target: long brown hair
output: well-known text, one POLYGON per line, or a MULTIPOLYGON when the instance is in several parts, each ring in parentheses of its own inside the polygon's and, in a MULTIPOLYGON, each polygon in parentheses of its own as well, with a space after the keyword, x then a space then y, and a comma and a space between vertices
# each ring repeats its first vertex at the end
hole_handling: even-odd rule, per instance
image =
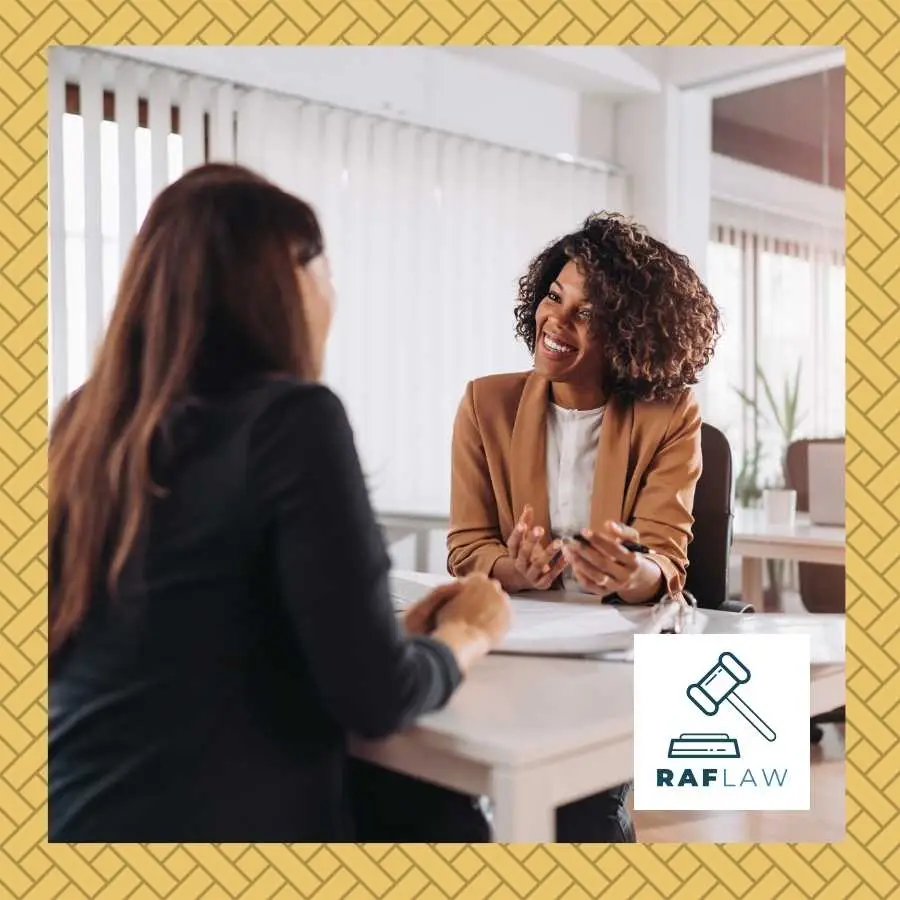
POLYGON ((261 374, 287 374, 306 380, 315 376, 295 269, 323 253, 323 238, 315 214, 308 205, 244 168, 216 163, 194 169, 162 191, 152 205, 127 257, 110 323, 86 384, 60 411, 51 436, 49 455, 50 651, 58 650, 78 627, 104 578, 111 595, 140 533, 148 502, 160 492, 151 475, 151 448, 167 415, 177 404, 261 374))

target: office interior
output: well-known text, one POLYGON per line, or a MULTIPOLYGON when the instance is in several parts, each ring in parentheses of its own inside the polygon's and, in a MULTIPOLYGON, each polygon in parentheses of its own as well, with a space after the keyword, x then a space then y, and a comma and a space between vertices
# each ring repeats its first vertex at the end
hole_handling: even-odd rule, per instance
MULTIPOLYGON (((526 349, 515 341, 512 311, 517 279, 538 250, 597 210, 625 212, 689 258, 721 307, 725 329, 712 362, 695 389, 704 421, 727 437, 732 471, 732 537, 724 595, 752 615, 826 616, 844 613, 845 294, 843 50, 825 47, 164 47, 54 48, 50 64, 50 413, 83 382, 112 307, 124 257, 153 196, 183 172, 208 159, 241 161, 312 203, 321 217, 339 299, 324 378, 346 404, 372 496, 398 570, 445 575, 451 436, 456 409, 469 379, 531 367, 526 349)), ((810 812, 636 813, 641 841, 839 841, 844 829, 844 725, 840 708, 811 722, 812 802, 810 812)))

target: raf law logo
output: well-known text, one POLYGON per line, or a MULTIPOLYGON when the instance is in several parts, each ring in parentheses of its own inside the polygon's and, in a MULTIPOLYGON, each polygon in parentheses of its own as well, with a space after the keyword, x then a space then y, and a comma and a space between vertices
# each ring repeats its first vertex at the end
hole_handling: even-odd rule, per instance
POLYGON ((634 805, 640 810, 808 810, 810 805, 809 723, 810 711, 810 647, 807 635, 678 635, 636 635, 634 651, 634 805))

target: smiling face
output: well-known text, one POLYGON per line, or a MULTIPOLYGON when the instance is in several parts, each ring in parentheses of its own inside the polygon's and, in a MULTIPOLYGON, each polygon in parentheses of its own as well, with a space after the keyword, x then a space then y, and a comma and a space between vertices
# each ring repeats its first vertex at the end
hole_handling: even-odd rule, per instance
POLYGON ((599 342, 592 330, 592 307, 586 293, 585 280, 574 261, 568 261, 548 289, 547 294, 539 303, 535 315, 536 337, 534 363, 535 371, 552 382, 566 384, 587 390, 600 390, 602 377, 603 361, 599 342))

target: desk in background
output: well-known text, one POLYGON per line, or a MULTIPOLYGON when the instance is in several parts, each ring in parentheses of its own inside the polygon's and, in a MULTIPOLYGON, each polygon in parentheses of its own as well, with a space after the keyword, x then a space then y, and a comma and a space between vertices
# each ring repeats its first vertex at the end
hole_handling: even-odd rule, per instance
POLYGON ((437 531, 446 534, 449 527, 449 518, 445 515, 414 513, 391 512, 378 514, 377 518, 385 532, 389 544, 394 544, 413 535, 414 541, 414 567, 417 572, 427 572, 429 567, 429 542, 430 534, 437 531))
MULTIPOLYGON (((798 514, 793 527, 767 525, 762 510, 740 508, 735 511, 732 553, 741 557, 741 594, 744 601, 753 605, 757 611, 763 611, 763 562, 767 559, 793 560, 797 562, 820 563, 840 566, 845 564, 846 548, 846 533, 844 528, 812 525, 807 514, 798 514)), ((429 559, 429 537, 432 532, 446 532, 449 526, 448 517, 443 515, 412 513, 385 513, 378 516, 391 544, 414 535, 414 569, 419 572, 427 572, 429 559)))
POLYGON ((767 524, 763 510, 739 508, 735 511, 732 552, 741 558, 741 600, 752 604, 757 611, 763 611, 763 560, 772 559, 845 566, 846 548, 846 530, 841 527, 811 525, 808 514, 798 514, 794 526, 775 526, 767 524))
MULTIPOLYGON (((633 667, 627 663, 586 660, 493 655, 475 667, 445 708, 422 718, 417 725, 382 742, 351 741, 351 752, 358 757, 408 775, 474 795, 490 795, 494 805, 493 835, 497 842, 553 842, 556 807, 629 781, 633 775, 633 667)), ((811 673, 811 715, 823 713, 844 705, 845 671, 843 664, 813 666, 811 673)), ((777 632, 789 624, 795 634, 799 616, 745 616, 706 610, 716 631, 731 633, 746 630, 777 632)), ((840 628, 843 641, 843 616, 809 616, 810 628, 840 628)), ((397 576, 422 583, 422 594, 445 577, 398 571, 397 576)))

